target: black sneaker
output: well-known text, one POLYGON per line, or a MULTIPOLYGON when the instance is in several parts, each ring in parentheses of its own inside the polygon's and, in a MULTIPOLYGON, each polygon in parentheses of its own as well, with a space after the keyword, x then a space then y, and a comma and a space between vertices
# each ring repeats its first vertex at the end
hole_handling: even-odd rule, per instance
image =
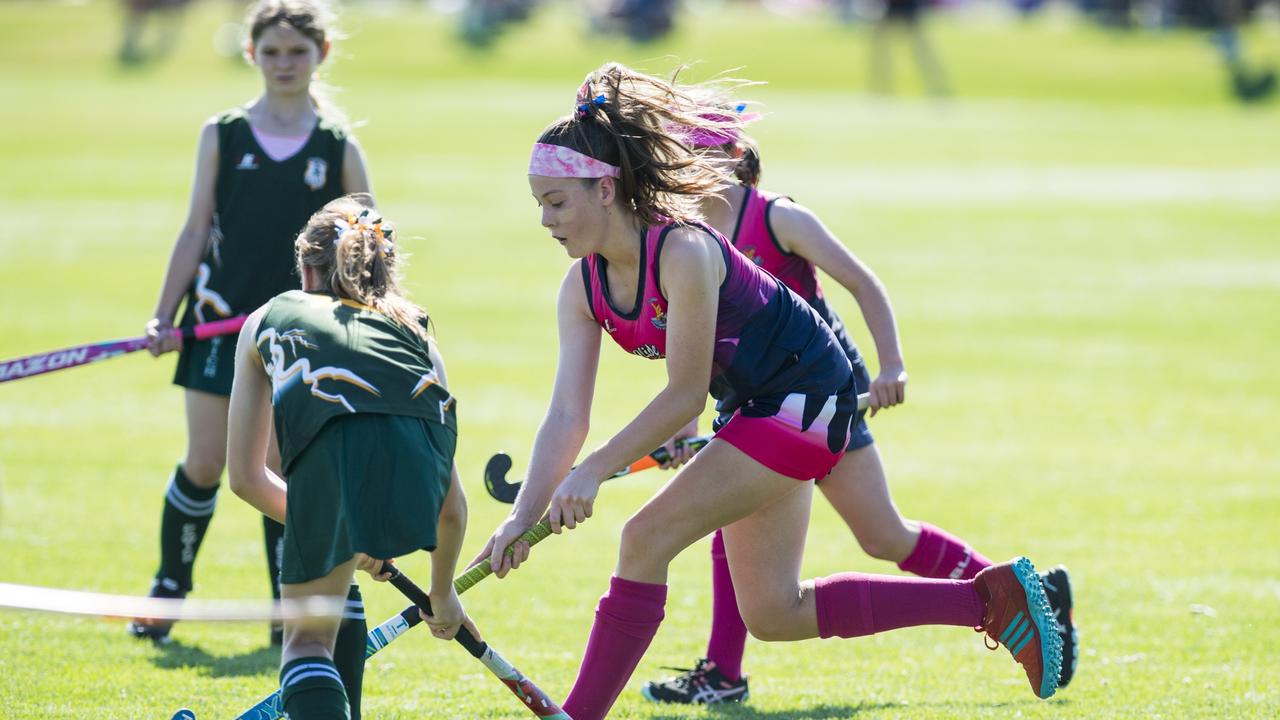
MULTIPOLYGON (((148 639, 158 644, 166 644, 171 641, 170 634, 173 625, 172 621, 143 618, 136 618, 127 625, 127 630, 133 637, 141 639, 148 639)), ((181 590, 177 582, 168 578, 156 578, 147 596, 154 598, 181 599, 185 597, 186 592, 181 590)))
POLYGON ((284 629, 282 625, 274 625, 273 623, 270 633, 270 645, 276 647, 281 647, 283 644, 284 629))
POLYGON ((1073 620, 1073 602, 1069 575, 1065 566, 1059 565, 1041 575, 1041 582, 1054 615, 1058 633, 1062 640, 1062 662, 1058 685, 1059 688, 1065 688, 1073 678, 1078 662, 1078 633, 1073 620))
POLYGON ((743 676, 736 681, 728 681, 713 662, 705 658, 699 660, 694 669, 668 668, 678 671, 680 675, 658 682, 648 682, 642 689, 642 695, 648 700, 661 703, 690 704, 712 704, 745 701, 749 697, 747 676, 743 676))

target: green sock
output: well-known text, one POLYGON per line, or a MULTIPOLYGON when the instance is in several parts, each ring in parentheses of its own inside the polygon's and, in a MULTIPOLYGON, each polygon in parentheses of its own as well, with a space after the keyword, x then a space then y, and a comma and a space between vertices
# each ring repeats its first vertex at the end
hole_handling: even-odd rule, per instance
POLYGON ((282 709, 289 720, 350 720, 347 700, 340 677, 332 661, 324 657, 305 657, 294 659, 283 666, 280 673, 282 709))
MULTIPOLYGON (((264 543, 271 590, 273 598, 277 600, 281 599, 280 576, 284 542, 284 526, 263 514, 262 521, 264 536, 264 543)), ((271 641, 273 645, 281 645, 283 641, 283 624, 273 622, 271 630, 271 641)))
POLYGON ((360 720, 360 708, 362 688, 362 681, 366 657, 367 633, 367 624, 359 586, 353 583, 350 587, 343 619, 338 632, 334 650, 334 663, 342 679, 350 707, 351 720, 360 720))
POLYGON ((161 563, 156 575, 156 582, 171 592, 184 594, 192 589, 192 567, 214 512, 218 487, 202 488, 192 484, 179 464, 175 469, 166 493, 161 526, 161 563))

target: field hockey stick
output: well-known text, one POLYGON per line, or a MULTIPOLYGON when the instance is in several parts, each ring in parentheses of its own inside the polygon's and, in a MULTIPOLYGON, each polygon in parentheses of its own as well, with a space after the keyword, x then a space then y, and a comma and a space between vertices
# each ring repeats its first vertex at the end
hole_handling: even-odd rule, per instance
MULTIPOLYGON (((499 452, 491 457, 484 470, 484 481, 487 491, 494 499, 507 504, 514 503, 524 480, 509 481, 505 478, 513 464, 510 456, 504 452, 499 452)), ((613 474, 608 479, 615 479, 669 462, 671 457, 665 447, 660 447, 639 460, 613 474)), ((677 447, 686 447, 696 451, 701 449, 712 439, 713 435, 706 435, 681 440, 676 443, 677 447)))
MULTIPOLYGON (((7 361, 0 361, 0 383, 29 377, 92 363, 147 348, 149 341, 147 336, 87 344, 18 358, 7 361)), ((199 324, 192 327, 170 330, 172 334, 186 340, 202 340, 238 332, 246 320, 245 315, 222 320, 199 324)))
MULTIPOLYGON (((474 636, 466 626, 461 625, 454 639, 476 658, 515 695, 520 699, 534 716, 554 720, 572 720, 550 697, 486 643, 474 636)), ((395 587, 425 613, 432 614, 431 604, 428 595, 393 565, 384 567, 392 574, 389 580, 395 587)))
MULTIPOLYGON (((421 623, 421 618, 416 604, 411 605, 368 632, 366 640, 366 659, 375 654, 409 629, 421 623)), ((280 691, 278 689, 238 716, 235 720, 278 720, 282 715, 280 691)), ((461 594, 492 573, 489 559, 485 558, 482 562, 454 579, 455 592, 461 594)), ((520 535, 517 541, 526 541, 531 547, 551 534, 550 520, 544 520, 520 535)), ((185 709, 174 716, 175 720, 181 717, 182 712, 188 712, 190 719, 194 720, 194 714, 185 709)))
MULTIPOLYGON (((512 461, 509 455, 504 452, 499 452, 491 457, 485 467, 484 476, 485 487, 491 496, 498 501, 508 504, 514 503, 524 480, 509 481, 505 478, 512 466, 512 461)), ((669 461, 671 457, 664 446, 655 450, 629 466, 609 476, 606 480, 617 479, 642 470, 658 466, 669 461)), ((684 439, 677 442, 677 446, 689 447, 696 452, 706 445, 715 435, 707 435, 684 439)), ((866 410, 869 404, 869 393, 862 393, 857 396, 857 411, 866 410)))

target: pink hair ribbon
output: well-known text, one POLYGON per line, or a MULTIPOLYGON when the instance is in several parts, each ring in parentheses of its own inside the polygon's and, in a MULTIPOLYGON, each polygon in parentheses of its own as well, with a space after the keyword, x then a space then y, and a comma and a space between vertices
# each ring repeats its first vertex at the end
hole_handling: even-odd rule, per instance
MULTIPOLYGON (((699 148, 716 147, 736 142, 741 132, 737 127, 707 128, 691 128, 685 134, 685 140, 690 146, 699 148)), ((744 124, 756 121, 763 116, 759 113, 743 113, 746 107, 745 103, 737 106, 734 114, 722 113, 707 113, 702 115, 703 119, 713 122, 722 123, 727 123, 735 121, 744 124)))

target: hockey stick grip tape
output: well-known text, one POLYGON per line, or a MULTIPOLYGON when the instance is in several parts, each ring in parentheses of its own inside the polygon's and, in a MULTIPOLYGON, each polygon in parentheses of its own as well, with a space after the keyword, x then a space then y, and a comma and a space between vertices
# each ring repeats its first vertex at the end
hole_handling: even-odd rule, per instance
POLYGON ((242 328, 247 318, 242 315, 227 319, 199 324, 195 326, 182 329, 181 333, 184 340, 203 340, 218 336, 236 333, 242 328))
MULTIPOLYGON (((490 560, 486 557, 483 561, 454 580, 455 591, 460 594, 470 588, 493 572, 490 560)), ((525 541, 531 546, 536 544, 551 535, 551 528, 549 519, 544 519, 517 538, 516 542, 525 541)))

